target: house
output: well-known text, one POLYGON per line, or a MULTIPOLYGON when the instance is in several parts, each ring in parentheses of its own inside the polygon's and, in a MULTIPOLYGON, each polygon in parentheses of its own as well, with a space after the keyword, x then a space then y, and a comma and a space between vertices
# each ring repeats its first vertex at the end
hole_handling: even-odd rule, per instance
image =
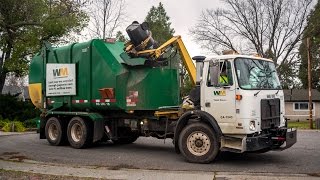
POLYGON ((30 99, 28 87, 25 86, 22 88, 18 86, 10 85, 6 85, 3 87, 2 94, 10 94, 12 95, 19 94, 19 97, 24 101, 30 99))
MULTIPOLYGON (((292 121, 304 121, 308 120, 309 116, 309 94, 307 89, 290 89, 288 90, 284 90, 285 110, 285 117, 291 120, 292 121)), ((320 118, 320 93, 317 89, 312 89, 311 94, 312 92, 312 105, 313 107, 312 112, 313 120, 320 118)))

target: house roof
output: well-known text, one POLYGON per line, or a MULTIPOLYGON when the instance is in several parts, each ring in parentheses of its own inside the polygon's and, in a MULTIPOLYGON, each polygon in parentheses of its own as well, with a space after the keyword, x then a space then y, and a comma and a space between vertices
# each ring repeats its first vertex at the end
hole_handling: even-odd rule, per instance
MULTIPOLYGON (((285 101, 290 102, 304 101, 308 101, 309 94, 308 93, 308 89, 290 89, 288 90, 283 90, 284 92, 284 97, 285 101)), ((312 101, 319 101, 320 103, 320 92, 318 90, 314 89, 313 88, 311 92, 312 96, 312 101)))
MULTIPOLYGON (((2 92, 2 94, 12 94, 10 95, 21 94, 22 92, 22 91, 20 87, 16 86, 8 85, 10 86, 4 86, 2 92)), ((30 99, 28 87, 24 86, 26 87, 23 87, 23 97, 26 99, 30 99)))

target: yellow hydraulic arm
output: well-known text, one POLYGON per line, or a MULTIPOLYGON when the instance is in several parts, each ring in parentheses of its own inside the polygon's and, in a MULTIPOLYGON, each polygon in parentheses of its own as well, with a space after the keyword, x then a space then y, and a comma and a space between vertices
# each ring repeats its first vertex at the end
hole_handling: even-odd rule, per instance
POLYGON ((166 50, 168 46, 173 45, 177 47, 181 56, 183 63, 186 68, 191 80, 192 83, 195 87, 196 81, 196 69, 188 52, 181 38, 181 36, 174 36, 166 42, 156 49, 155 49, 140 51, 135 52, 135 53, 137 56, 141 55, 145 55, 147 54, 155 59, 159 58, 165 51, 166 50))

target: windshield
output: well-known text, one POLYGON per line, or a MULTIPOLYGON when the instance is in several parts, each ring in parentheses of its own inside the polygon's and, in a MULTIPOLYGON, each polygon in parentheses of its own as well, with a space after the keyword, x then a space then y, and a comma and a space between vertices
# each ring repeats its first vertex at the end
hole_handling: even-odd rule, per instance
POLYGON ((235 64, 237 75, 239 86, 244 89, 281 89, 280 83, 276 72, 275 66, 273 62, 261 60, 245 58, 238 58, 235 60, 235 64))

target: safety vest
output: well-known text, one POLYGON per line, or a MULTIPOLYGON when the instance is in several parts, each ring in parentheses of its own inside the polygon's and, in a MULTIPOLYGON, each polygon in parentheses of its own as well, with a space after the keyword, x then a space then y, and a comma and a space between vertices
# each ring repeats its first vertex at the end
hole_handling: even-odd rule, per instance
POLYGON ((219 80, 220 84, 228 84, 228 77, 225 75, 220 75, 220 76, 219 80))

